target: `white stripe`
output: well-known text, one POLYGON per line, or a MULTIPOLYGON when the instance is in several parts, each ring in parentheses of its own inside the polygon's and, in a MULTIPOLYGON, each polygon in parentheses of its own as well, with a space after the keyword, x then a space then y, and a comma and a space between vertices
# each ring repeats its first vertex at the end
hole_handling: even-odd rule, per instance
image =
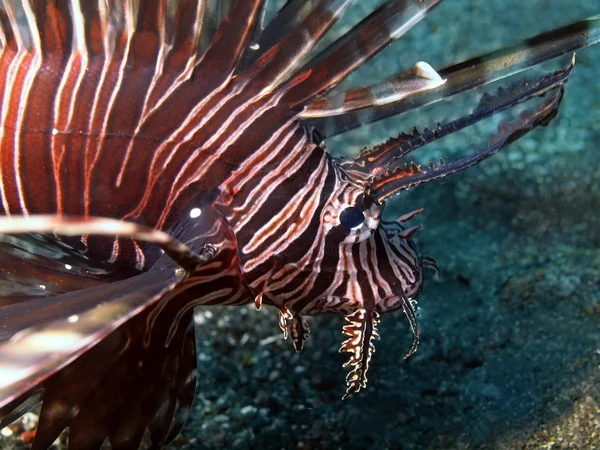
MULTIPOLYGON (((23 60, 27 53, 25 51, 19 50, 13 57, 11 61, 5 77, 5 83, 1 115, 0 143, 4 141, 7 120, 10 107, 10 103, 11 95, 14 91, 14 85, 16 77, 23 60)), ((7 196, 5 190, 4 184, 2 184, 2 196, 3 206, 7 214, 10 214, 7 196)), ((11 147, 9 148, 5 145, 1 145, 0 148, 10 151, 15 151, 15 149, 11 147)), ((14 170, 17 170, 18 166, 18 159, 15 159, 14 164, 14 170)), ((20 202, 22 205, 22 194, 21 192, 20 202)), ((18 178, 18 174, 14 176, 18 178)))
MULTIPOLYGON (((128 25, 128 35, 121 63, 118 70, 118 76, 117 81, 114 85, 111 94, 102 123, 102 128, 100 132, 100 140, 97 145, 90 167, 86 167, 85 174, 84 201, 85 215, 89 214, 89 209, 91 186, 91 180, 97 162, 102 152, 107 133, 108 121, 121 87, 130 50, 133 36, 133 31, 129 29, 134 19, 126 16, 126 21, 128 25)), ((95 117, 98 98, 102 90, 102 84, 100 84, 96 92, 93 109, 89 119, 89 128, 90 132, 95 117)), ((106 54, 101 79, 101 83, 103 83, 108 68, 113 59, 113 55, 106 54)), ((85 159, 87 163, 88 153, 88 147, 86 144, 85 159)), ((127 8, 128 15, 131 14, 130 8, 127 8)))
MULTIPOLYGON (((255 111, 233 132, 227 134, 227 139, 204 160, 192 177, 187 178, 178 189, 177 187, 178 181, 182 180, 185 170, 197 161, 204 152, 208 149, 210 144, 214 142, 216 138, 226 131, 227 125, 246 108, 252 105, 247 103, 242 105, 232 112, 231 117, 215 132, 215 136, 211 139, 201 148, 196 150, 191 158, 187 160, 180 170, 171 186, 170 194, 166 202, 165 208, 158 222, 158 227, 161 227, 169 213, 172 206, 186 188, 203 177, 210 169, 214 163, 220 159, 222 155, 251 125, 255 124, 266 111, 276 106, 285 92, 286 91, 282 91, 267 102, 255 111)), ((257 96, 252 98, 257 101, 257 96)))
POLYGON ((229 178, 221 184, 220 189, 224 190, 228 187, 235 191, 239 191, 249 182, 274 159, 280 157, 280 153, 297 131, 297 127, 293 126, 283 138, 281 136, 291 125, 295 125, 297 121, 295 117, 288 121, 285 125, 280 128, 254 153, 243 162, 236 170, 232 172, 229 178), (238 181, 237 177, 246 170, 248 170, 247 174, 238 181), (277 140, 278 143, 273 149, 272 146, 277 140))
POLYGON ((86 60, 88 51, 85 37, 85 24, 84 17, 81 10, 80 0, 71 0, 71 17, 73 22, 74 42, 74 47, 78 53, 82 55, 86 55, 86 60))
POLYGON ((23 123, 25 119, 26 112, 25 110, 33 82, 40 69, 42 63, 40 53, 35 53, 29 67, 26 68, 27 72, 26 77, 21 88, 19 99, 14 138, 15 147, 14 148, 14 162, 15 178, 20 206, 23 214, 29 214, 25 202, 25 198, 22 184, 20 168, 20 161, 21 149, 20 134, 23 128, 23 123))
MULTIPOLYGON (((146 189, 143 197, 139 205, 130 213, 133 217, 139 215, 147 203, 153 187, 165 168, 164 163, 162 169, 156 170, 157 161, 162 155, 165 150, 170 152, 166 159, 171 160, 174 149, 169 149, 170 145, 175 143, 180 144, 175 148, 179 148, 181 142, 178 138, 178 134, 182 132, 193 120, 199 117, 204 117, 202 110, 206 104, 226 87, 226 82, 204 97, 180 123, 180 126, 169 135, 164 137, 163 142, 153 153, 153 158, 149 170, 149 176, 146 189)), ((122 182, 126 168, 132 153, 135 140, 131 140, 121 165, 121 170, 116 181, 116 186, 119 187, 122 182)), ((158 108, 154 107, 147 116, 142 118, 133 135, 138 135, 147 118, 158 108)))
MULTIPOLYGON (((253 234, 253 238, 242 248, 242 253, 249 254, 255 250, 268 239, 280 233, 283 223, 291 219, 300 211, 296 221, 282 233, 278 236, 276 240, 266 249, 262 253, 266 255, 280 254, 302 234, 307 229, 315 214, 328 172, 327 167, 326 156, 324 153, 318 168, 314 170, 303 188, 290 198, 283 209, 276 214, 262 227, 253 234)), ((252 271, 256 266, 254 260, 249 260, 244 266, 244 271, 252 271)))
POLYGON ((253 218, 255 214, 269 199, 272 192, 292 174, 296 173, 310 156, 310 152, 305 151, 307 139, 306 134, 296 145, 286 158, 279 164, 280 170, 271 172, 252 192, 250 192, 242 206, 234 208, 234 212, 244 211, 250 209, 246 214, 240 214, 240 220, 234 224, 234 231, 237 233, 253 218), (293 165, 288 166, 289 162, 293 165))
POLYGON ((22 0, 23 9, 27 20, 30 36, 33 42, 36 53, 42 55, 41 39, 35 16, 31 6, 30 0, 22 0))
MULTIPOLYGON (((384 291, 385 297, 388 297, 394 294, 390 286, 382 275, 379 268, 380 263, 386 264, 379 256, 378 258, 375 236, 371 237, 371 238, 364 241, 365 243, 369 242, 369 257, 374 268, 374 274, 377 280, 376 280, 374 285, 381 287, 384 291)), ((376 234, 380 231, 375 231, 376 234)), ((383 235, 382 238, 383 241, 383 235)))
MULTIPOLYGON (((62 178, 62 174, 60 168, 66 152, 66 149, 63 143, 62 150, 59 155, 57 147, 60 132, 62 131, 58 120, 60 116, 61 106, 64 91, 69 78, 75 57, 74 51, 72 51, 63 73, 59 86, 55 95, 53 113, 53 122, 56 132, 52 134, 51 153, 53 165, 53 171, 56 188, 57 202, 57 212, 60 216, 63 212, 62 200, 63 194, 60 181, 62 178)), ((68 117, 64 129, 68 131, 70 121, 68 117)), ((72 91, 71 102, 72 101, 77 91, 72 91)), ((69 111, 73 109, 73 103, 71 103, 69 111)))

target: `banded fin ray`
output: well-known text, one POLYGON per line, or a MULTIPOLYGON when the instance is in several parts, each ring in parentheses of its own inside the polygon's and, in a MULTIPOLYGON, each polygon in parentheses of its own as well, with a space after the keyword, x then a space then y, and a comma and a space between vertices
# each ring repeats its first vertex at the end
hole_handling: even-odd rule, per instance
MULTIPOLYGON (((239 67, 239 71, 245 70, 281 40, 289 31, 294 29, 301 24, 315 7, 319 0, 289 0, 267 24, 259 23, 242 58, 243 62, 239 67)), ((268 0, 266 0, 264 8, 267 8, 268 0)))
MULTIPOLYGON (((303 105, 312 99, 318 98, 335 87, 352 72, 365 63, 389 43, 399 38, 424 18, 429 12, 443 0, 391 0, 378 8, 357 25, 329 46, 306 65, 302 70, 310 74, 307 80, 288 94, 287 100, 293 105, 303 105)), ((301 112, 301 117, 306 118, 314 117, 319 107, 309 105, 301 112)), ((385 87, 389 93, 396 84, 391 81, 385 87)), ((326 104, 339 103, 338 99, 325 101, 326 104)), ((347 93, 348 97, 355 98, 354 91, 347 93)), ((325 111, 321 111, 323 116, 332 114, 325 111)))
POLYGON ((312 119, 323 117, 329 117, 341 114, 347 114, 352 111, 359 110, 370 106, 394 103, 410 96, 436 88, 444 84, 445 80, 428 64, 424 62, 418 62, 413 68, 383 83, 368 87, 360 88, 329 98, 318 101, 305 107, 301 114, 301 118, 312 119))
POLYGON ((204 4, 205 11, 203 19, 199 50, 206 48, 213 38, 219 26, 223 21, 223 20, 230 12, 235 0, 207 0, 203 2, 197 2, 200 4, 204 4))
POLYGON ((438 87, 401 98, 397 101, 379 105, 374 103, 370 106, 340 114, 336 111, 336 115, 313 118, 308 117, 303 121, 307 126, 319 129, 325 137, 330 137, 376 121, 434 103, 469 90, 512 76, 544 62, 600 42, 600 17, 592 17, 516 43, 502 49, 470 59, 437 71, 440 77, 447 81, 438 87))
MULTIPOLYGON (((238 0, 227 9, 226 19, 220 22, 209 47, 194 75, 200 79, 214 78, 220 81, 232 75, 247 45, 258 18, 263 0, 252 0, 246 1, 238 0), (215 70, 214 65, 218 61, 220 77, 210 72, 215 70)), ((211 3, 214 8, 214 13, 220 16, 225 10, 225 6, 216 1, 211 3)), ((226 0, 227 5, 230 1, 226 0)))
POLYGON ((344 13, 355 0, 321 0, 316 5, 306 16, 303 20, 275 45, 266 52, 251 66, 250 71, 257 70, 256 81, 263 86, 264 92, 272 92, 288 81, 292 87, 307 78, 309 74, 302 73, 290 81, 290 76, 303 66, 310 52, 329 29, 344 13))

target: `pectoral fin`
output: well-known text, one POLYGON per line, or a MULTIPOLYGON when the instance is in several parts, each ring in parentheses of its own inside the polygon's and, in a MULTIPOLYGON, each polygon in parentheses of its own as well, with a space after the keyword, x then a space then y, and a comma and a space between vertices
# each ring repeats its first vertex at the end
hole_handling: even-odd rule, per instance
MULTIPOLYGON (((191 308, 180 318, 176 313, 192 300, 179 286, 194 271, 215 256, 220 244, 219 236, 200 237, 191 231, 189 222, 179 231, 178 238, 185 237, 186 246, 165 233, 118 221, 57 218, 48 216, 0 220, 0 233, 26 233, 55 231, 65 234, 111 234, 108 229, 99 225, 113 226, 118 235, 127 235, 128 226, 131 237, 160 245, 165 253, 148 272, 122 280, 100 278, 94 285, 67 293, 42 296, 36 294, 0 296, 0 363, 0 429, 42 400, 43 404, 33 449, 48 448, 66 427, 70 429, 69 448, 99 448, 107 437, 114 448, 137 448, 145 432, 149 432, 153 447, 160 448, 179 431, 189 413, 196 385, 196 359, 191 308), (154 310, 161 310, 161 320, 151 320, 154 310), (177 326, 172 326, 177 315, 177 326)), ((28 287, 35 280, 22 264, 21 273, 10 274, 13 279, 25 274, 28 287)), ((51 269, 61 272, 59 264, 51 269)))
POLYGON ((125 280, 52 297, 38 298, 0 308, 0 404, 1 408, 42 382, 95 345, 128 320, 145 309, 151 307, 162 297, 174 288, 186 273, 180 269, 172 268, 144 274, 125 280))

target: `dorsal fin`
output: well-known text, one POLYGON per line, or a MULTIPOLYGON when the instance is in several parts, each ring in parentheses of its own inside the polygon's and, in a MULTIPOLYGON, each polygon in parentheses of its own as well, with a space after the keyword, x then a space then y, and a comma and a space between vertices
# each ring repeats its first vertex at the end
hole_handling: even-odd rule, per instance
MULTIPOLYGON (((229 12, 233 13, 233 0, 181 0, 176 2, 159 0, 65 0, 47 1, 21 0, 4 0, 0 10, 0 45, 20 49, 31 49, 37 46, 45 53, 61 51, 65 54, 74 51, 81 53, 96 54, 102 52, 108 54, 123 47, 128 40, 134 41, 139 54, 150 54, 154 56, 162 49, 164 58, 168 51, 178 55, 179 60, 197 59, 205 52, 224 18, 229 12)), ((253 13, 238 15, 248 22, 247 27, 253 28, 253 13)), ((257 0, 250 2, 239 2, 241 7, 248 5, 255 10, 262 0, 257 0)), ((243 31, 245 26, 239 23, 237 28, 243 31)))
POLYGON ((207 34, 206 26, 206 2, 199 2, 191 0, 182 0, 175 11, 167 10, 165 20, 165 28, 163 34, 165 42, 168 46, 173 48, 175 52, 180 54, 183 60, 197 59, 206 49, 209 42, 204 42, 201 49, 202 36, 207 34), (188 53, 187 57, 184 53, 188 53))
POLYGON ((316 118, 344 114, 374 105, 381 105, 396 102, 415 94, 433 89, 446 83, 429 64, 421 61, 408 71, 382 83, 373 86, 360 88, 329 98, 325 98, 306 106, 301 115, 302 118, 316 118))
POLYGON ((257 33, 252 39, 251 45, 247 48, 243 57, 243 61, 241 69, 245 69, 253 63, 266 52, 275 45, 288 33, 299 25, 306 17, 315 6, 317 0, 289 0, 277 13, 273 19, 262 30, 256 29, 257 33))
POLYGON ((3 0, 3 7, 1 10, 2 26, 4 37, 5 45, 14 50, 24 50, 27 44, 28 40, 26 36, 24 38, 24 30, 26 34, 27 30, 20 26, 19 21, 19 15, 22 15, 22 10, 10 0, 3 0))
MULTIPOLYGON (((293 73, 300 69, 310 52, 329 29, 343 14, 354 0, 322 0, 316 4, 313 9, 309 11, 305 18, 300 22, 292 21, 296 26, 275 45, 259 58, 252 67, 260 70, 258 78, 266 91, 273 91, 291 78, 293 73)), ((304 80, 310 74, 304 73, 299 75, 299 80, 304 80)), ((295 86, 298 82, 295 78, 289 81, 291 87, 295 86)))
POLYGON ((65 14, 61 14, 57 2, 48 1, 50 2, 35 2, 33 5, 34 16, 38 23, 37 28, 42 38, 41 40, 42 50, 45 53, 51 53, 61 51, 66 48, 68 48, 68 44, 71 38, 71 28, 70 21, 65 14))
POLYGON ((202 35, 201 40, 203 44, 207 46, 214 36, 219 26, 223 20, 231 11, 235 0, 205 0, 207 1, 197 3, 205 3, 205 12, 202 25, 202 35))
POLYGON ((328 48, 318 55, 303 69, 311 73, 307 81, 290 93, 289 100, 294 105, 305 104, 308 100, 323 94, 337 85, 350 73, 362 65, 389 43, 401 36, 424 17, 440 0, 391 0, 377 9, 360 23, 332 44, 328 48))
MULTIPOLYGON (((541 63, 591 45, 600 41, 600 19, 593 17, 533 37, 492 52, 453 65, 437 71, 440 77, 447 82, 435 89, 423 91, 409 97, 405 97, 396 102, 378 104, 374 101, 371 106, 351 111, 346 114, 330 117, 304 119, 305 126, 316 126, 327 137, 346 132, 355 128, 440 101, 461 93, 517 74, 541 63)), ((300 93, 312 84, 308 82, 294 90, 300 93)), ((317 75, 313 72, 310 79, 314 79, 317 75)))

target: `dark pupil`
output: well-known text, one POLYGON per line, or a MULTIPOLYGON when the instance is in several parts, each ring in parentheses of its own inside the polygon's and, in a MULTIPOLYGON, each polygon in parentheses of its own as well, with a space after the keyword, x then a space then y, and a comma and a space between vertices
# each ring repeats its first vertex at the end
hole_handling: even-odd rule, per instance
POLYGON ((359 208, 355 207, 348 207, 341 212, 340 217, 340 223, 344 226, 349 229, 356 227, 362 224, 364 220, 364 216, 362 212, 359 208))

